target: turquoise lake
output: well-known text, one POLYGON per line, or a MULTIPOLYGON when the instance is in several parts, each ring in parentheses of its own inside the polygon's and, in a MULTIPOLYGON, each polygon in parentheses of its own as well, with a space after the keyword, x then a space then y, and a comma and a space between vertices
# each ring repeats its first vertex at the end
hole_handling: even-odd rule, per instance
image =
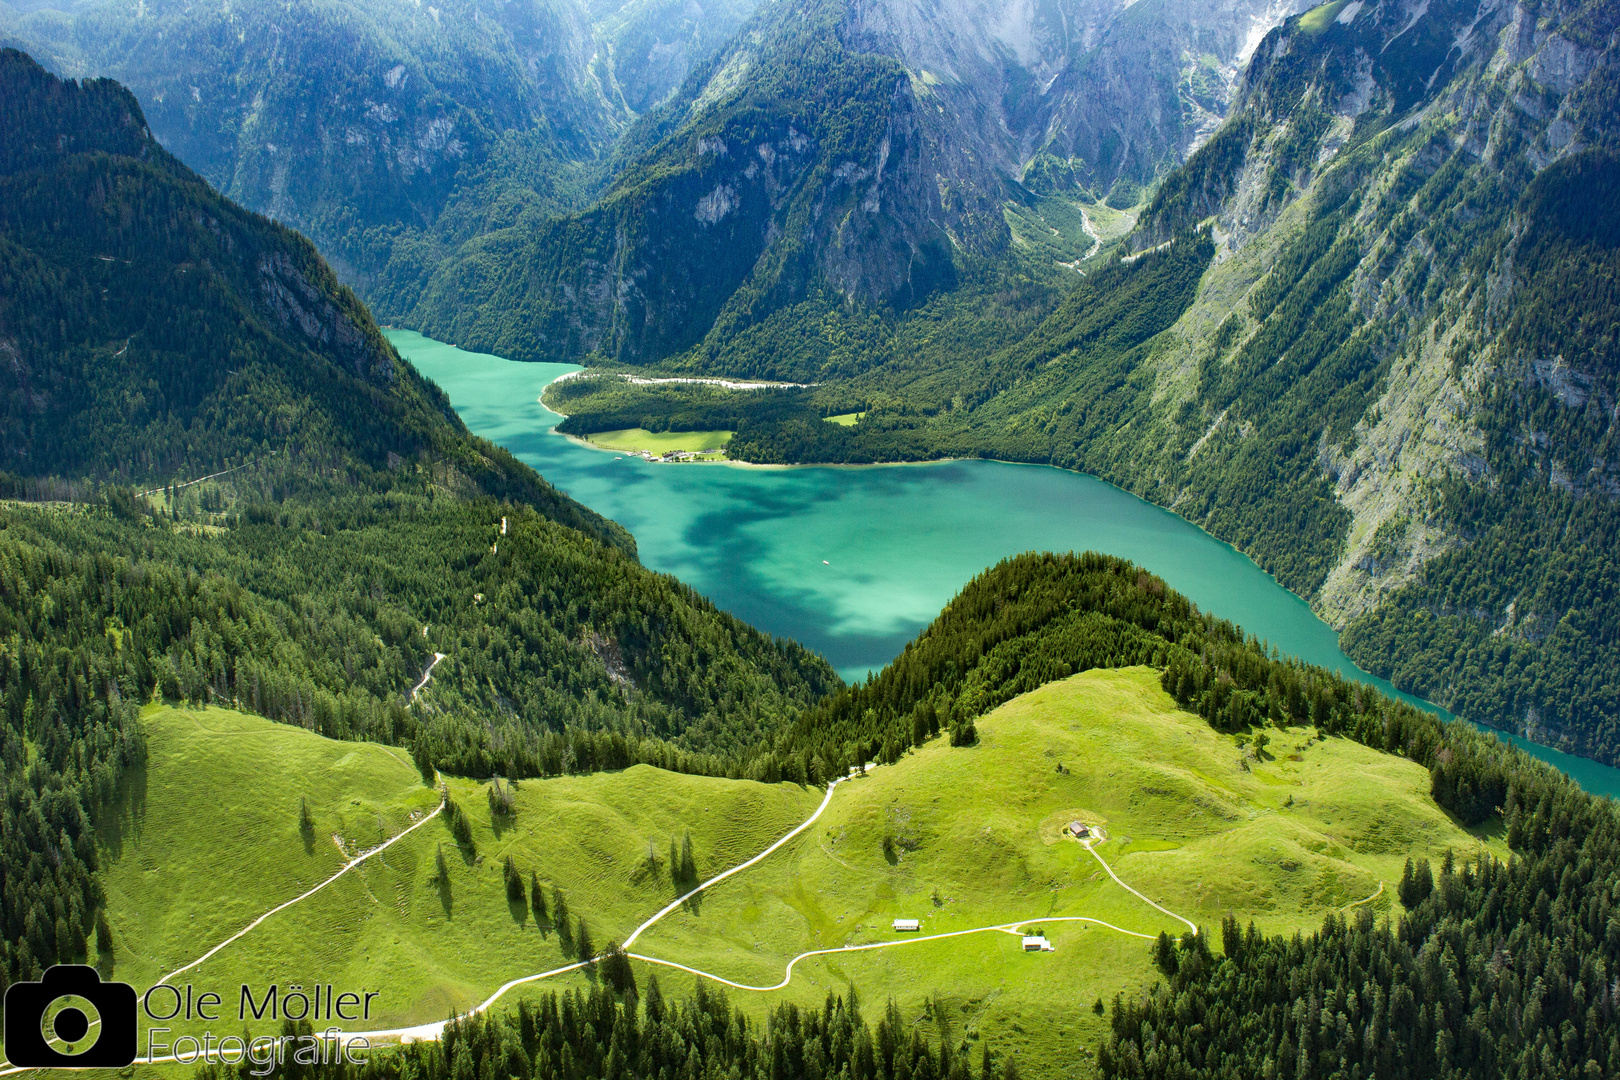
MULTIPOLYGON (((538 403, 544 387, 575 365, 520 363, 457 348, 409 331, 391 330, 386 335, 419 371, 442 387, 470 430, 507 448, 561 490, 633 532, 644 565, 680 578, 726 610, 771 633, 795 638, 826 656, 849 681, 889 662, 973 576, 1004 558, 1028 550, 1097 550, 1130 559, 1157 574, 1199 605, 1307 662, 1330 668, 1432 709, 1355 666, 1339 649, 1335 632, 1246 556, 1179 517, 1096 478, 1055 468, 973 460, 898 466, 761 468, 716 464, 659 464, 582 445, 551 430, 562 419, 538 403)), ((1620 771, 1511 736, 1511 741, 1569 774, 1590 792, 1620 797, 1620 771)))

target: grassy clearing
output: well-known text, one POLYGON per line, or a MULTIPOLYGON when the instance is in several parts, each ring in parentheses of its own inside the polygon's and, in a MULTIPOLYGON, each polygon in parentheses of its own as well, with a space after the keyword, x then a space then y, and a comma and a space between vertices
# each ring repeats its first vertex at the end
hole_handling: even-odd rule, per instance
POLYGON ((1332 0, 1332 2, 1321 4, 1300 16, 1300 29, 1314 36, 1318 36, 1326 30, 1347 4, 1349 0, 1332 0))
POLYGON ((605 449, 661 454, 673 451, 696 452, 723 448, 735 434, 729 431, 653 432, 640 428, 594 433, 586 436, 586 440, 605 449))
POLYGON ((1137 212, 1133 210, 1124 211, 1115 209, 1099 201, 1085 206, 1084 211, 1100 242, 1099 252, 1113 243, 1122 238, 1134 228, 1137 220, 1137 212))
MULTIPOLYGON (((806 950, 893 939, 892 918, 921 918, 924 935, 1025 919, 1088 915, 1146 935, 1182 927, 1114 884, 1088 852, 1060 832, 1073 817, 1107 829, 1099 853, 1136 889, 1211 929, 1230 911, 1271 931, 1314 928, 1325 914, 1387 889, 1368 906, 1387 913, 1404 858, 1483 845, 1506 856, 1498 837, 1464 832, 1431 803, 1421 767, 1301 728, 1272 733, 1275 758, 1244 765, 1239 744, 1176 708, 1147 669, 1087 672, 1016 699, 979 721, 980 745, 952 750, 941 740, 841 787, 817 824, 764 862, 710 890, 640 938, 635 950, 761 986, 779 981, 788 958, 806 950)), ((458 850, 442 817, 231 946, 181 981, 229 993, 220 1032, 241 1031, 234 1009, 239 984, 331 982, 341 990, 379 990, 371 1028, 432 1021, 479 1002, 504 980, 562 965, 570 952, 563 938, 505 897, 503 858, 565 892, 572 913, 586 915, 596 945, 620 939, 675 895, 668 850, 689 832, 701 877, 748 859, 814 812, 820 791, 670 774, 640 765, 621 773, 518 783, 512 821, 492 817, 485 783, 451 778, 447 787, 472 820, 475 850, 458 850), (450 874, 441 886, 434 856, 442 849, 450 874)), ((106 836, 114 976, 143 987, 332 872, 352 853, 398 831, 437 802, 398 749, 341 741, 226 711, 157 709, 147 715, 152 762, 137 782, 132 813, 106 836), (316 824, 309 837, 298 828, 301 800, 316 824)), ((945 1022, 962 1038, 1017 1049, 1029 1075, 1080 1075, 1105 1028, 1090 1003, 1150 984, 1147 942, 1091 924, 1044 922, 1056 952, 1025 955, 1012 935, 993 933, 802 961, 789 988, 776 993, 729 992, 736 1004, 760 1014, 787 998, 810 1006, 854 984, 872 1007, 892 996, 931 1035, 945 1022)), ((663 983, 680 993, 693 977, 662 968, 663 983)), ((521 994, 594 978, 576 974, 521 994)))
POLYGON ((865 415, 865 412, 853 412, 849 413, 841 414, 826 417, 826 421, 840 426, 851 427, 855 426, 859 419, 865 415))

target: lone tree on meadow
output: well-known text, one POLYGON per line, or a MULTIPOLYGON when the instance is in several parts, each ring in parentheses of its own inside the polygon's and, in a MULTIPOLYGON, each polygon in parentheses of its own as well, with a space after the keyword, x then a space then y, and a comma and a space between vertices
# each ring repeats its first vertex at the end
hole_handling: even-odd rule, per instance
POLYGON ((508 899, 510 903, 522 905, 526 899, 524 884, 512 856, 509 854, 505 857, 503 870, 505 885, 508 899))
POLYGON ((680 867, 682 881, 689 887, 697 883, 698 877, 690 834, 686 833, 682 843, 680 867))
POLYGON ((562 889, 554 887, 553 892, 554 909, 553 916, 553 924, 566 936, 568 928, 568 908, 565 894, 562 889))

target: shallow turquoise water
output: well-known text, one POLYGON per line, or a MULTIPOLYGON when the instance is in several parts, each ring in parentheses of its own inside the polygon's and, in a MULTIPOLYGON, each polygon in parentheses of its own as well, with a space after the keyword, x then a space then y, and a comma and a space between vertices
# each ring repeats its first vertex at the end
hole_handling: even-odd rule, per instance
MULTIPOLYGON (((1093 477, 1049 467, 978 461, 899 466, 769 469, 716 465, 660 465, 583 446, 551 431, 561 418, 538 404, 543 387, 574 365, 520 363, 464 351, 408 331, 388 331, 388 338, 422 373, 440 384, 470 429, 510 450, 559 488, 632 531, 644 565, 673 574, 741 618, 772 633, 793 637, 825 655, 850 680, 885 665, 975 575, 1001 559, 1027 550, 1096 550, 1126 557, 1156 573, 1199 605, 1310 663, 1328 667, 1430 708, 1356 667, 1339 649, 1335 632, 1245 556, 1183 519, 1093 477)), ((1620 796, 1620 771, 1515 738, 1514 742, 1569 773, 1589 791, 1620 796)))

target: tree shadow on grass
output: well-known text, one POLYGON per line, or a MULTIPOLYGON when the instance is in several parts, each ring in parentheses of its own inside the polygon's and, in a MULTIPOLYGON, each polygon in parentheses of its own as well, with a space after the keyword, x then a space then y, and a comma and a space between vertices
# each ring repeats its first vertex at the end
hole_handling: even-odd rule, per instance
POLYGON ((125 838, 138 842, 144 826, 147 807, 148 762, 143 759, 125 768, 119 779, 115 797, 116 812, 98 815, 97 830, 99 840, 106 853, 116 860, 122 856, 125 838))

